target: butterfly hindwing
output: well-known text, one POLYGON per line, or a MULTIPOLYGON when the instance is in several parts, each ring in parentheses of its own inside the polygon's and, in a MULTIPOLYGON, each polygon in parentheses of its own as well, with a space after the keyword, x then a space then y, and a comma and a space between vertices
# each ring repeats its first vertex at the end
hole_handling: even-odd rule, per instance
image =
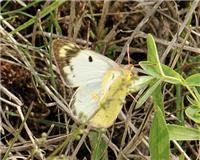
POLYGON ((75 95, 75 100, 73 106, 76 114, 82 122, 86 122, 88 120, 89 124, 94 127, 98 127, 105 128, 111 126, 117 117, 122 107, 125 97, 128 92, 128 89, 131 81, 130 78, 130 73, 129 71, 119 70, 111 70, 107 72, 106 72, 101 83, 100 82, 92 83, 85 85, 79 87, 75 95))
POLYGON ((90 119, 90 124, 91 122, 92 126, 99 127, 107 128, 113 124, 121 110, 122 107, 124 103, 125 98, 129 91, 129 87, 131 83, 131 72, 128 70, 123 70, 119 71, 113 70, 112 72, 107 75, 105 75, 102 88, 101 91, 103 91, 101 99, 99 103, 98 110, 91 120, 90 119), (108 82, 107 79, 111 79, 112 83, 105 83, 108 82), (114 79, 113 77, 114 75, 114 79))
POLYGON ((82 121, 87 121, 95 112, 98 109, 99 103, 100 98, 102 93, 101 92, 101 88, 98 86, 101 86, 101 82, 94 82, 96 83, 92 83, 81 86, 77 89, 76 93, 74 98, 73 109, 76 115, 80 118, 82 118, 82 121))

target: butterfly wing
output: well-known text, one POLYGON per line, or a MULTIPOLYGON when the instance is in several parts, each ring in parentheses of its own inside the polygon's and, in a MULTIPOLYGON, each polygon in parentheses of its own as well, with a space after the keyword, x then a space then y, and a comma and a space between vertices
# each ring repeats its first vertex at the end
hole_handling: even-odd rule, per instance
POLYGON ((100 127, 107 128, 111 126, 117 118, 117 117, 121 110, 126 96, 129 91, 129 87, 131 83, 131 75, 132 75, 130 70, 122 70, 120 71, 113 71, 110 78, 112 78, 114 74, 115 76, 115 77, 112 82, 113 83, 106 83, 107 81, 105 76, 102 88, 103 87, 102 91, 104 91, 98 107, 98 111, 95 114, 91 119, 90 122, 92 126, 96 127, 100 127))
POLYGON ((56 61, 59 68, 62 74, 66 80, 68 85, 72 87, 76 87, 95 82, 101 82, 106 71, 113 68, 120 68, 118 64, 106 57, 93 51, 85 49, 83 50, 77 45, 73 43, 66 40, 60 39, 58 39, 53 41, 53 50, 56 61))
MULTIPOLYGON (((104 94, 105 95, 109 89, 110 86, 115 79, 117 79, 118 75, 119 77, 121 73, 120 71, 113 70, 109 70, 111 71, 107 71, 105 75, 104 74, 103 82, 97 82, 91 83, 81 86, 77 89, 74 97, 73 106, 75 113, 79 118, 82 122, 89 120, 93 115, 94 118, 97 111, 98 111, 100 102, 104 94)), ((104 116, 102 116, 102 121, 104 118, 104 116)))
POLYGON ((77 89, 74 99, 73 106, 74 111, 76 116, 83 122, 87 121, 96 111, 98 109, 100 97, 101 97, 101 82, 94 82, 96 83, 92 83, 81 86, 77 89))
POLYGON ((128 87, 130 80, 131 71, 129 70, 122 69, 118 64, 106 57, 90 50, 82 49, 77 45, 66 40, 57 39, 53 41, 53 50, 56 62, 60 70, 66 81, 66 84, 72 87, 79 87, 76 92, 73 103, 73 107, 76 115, 78 116, 81 121, 89 121, 90 125, 94 127, 101 127, 106 128, 110 126, 114 122, 118 115, 121 109, 123 102, 128 91, 128 87))
POLYGON ((110 70, 104 75, 103 82, 98 82, 92 83, 85 85, 79 87, 76 93, 74 102, 73 106, 76 114, 82 122, 90 121, 89 122, 89 124, 94 127, 98 127, 107 128, 113 124, 113 123, 116 119, 121 109, 131 81, 129 76, 130 72, 125 72, 122 70, 110 70))

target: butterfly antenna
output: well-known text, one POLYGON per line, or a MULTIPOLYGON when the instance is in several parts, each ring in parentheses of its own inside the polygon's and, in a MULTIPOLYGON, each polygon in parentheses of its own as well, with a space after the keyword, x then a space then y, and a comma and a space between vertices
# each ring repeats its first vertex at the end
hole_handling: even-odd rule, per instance
POLYGON ((129 47, 129 43, 127 46, 127 51, 128 61, 128 65, 130 65, 130 54, 129 50, 130 52, 129 47))
POLYGON ((87 29, 88 27, 87 32, 87 47, 89 46, 88 43, 89 45, 88 41, 89 43, 90 33, 89 35, 90 31, 90 23, 89 21, 88 25, 87 29))

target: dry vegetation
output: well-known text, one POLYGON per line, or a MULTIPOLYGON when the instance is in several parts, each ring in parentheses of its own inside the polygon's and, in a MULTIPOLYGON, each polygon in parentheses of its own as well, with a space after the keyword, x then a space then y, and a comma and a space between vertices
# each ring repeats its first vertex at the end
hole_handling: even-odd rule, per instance
MULTIPOLYGON (((200 3, 196 1, 192 2, 186 1, 122 1, 67 1, 54 3, 57 1, 1 1, 0 49, 1 77, 1 105, 0 109, 1 119, 1 125, 0 129, 1 135, 0 151, 3 157, 9 157, 9 159, 43 159, 49 156, 67 155, 72 159, 91 159, 91 153, 94 149, 92 143, 92 136, 88 136, 90 130, 77 123, 68 105, 72 96, 74 91, 63 84, 56 71, 56 67, 50 49, 51 40, 58 37, 71 39, 75 41, 80 45, 89 47, 115 60, 119 63, 126 64, 128 63, 126 51, 128 46, 132 64, 139 68, 138 62, 146 60, 147 52, 146 37, 147 33, 151 33, 155 38, 161 62, 164 63, 184 76, 188 76, 192 74, 200 72, 200 3)), ((100 131, 96 129, 91 130, 100 132, 108 147, 108 155, 109 159, 149 159, 149 131, 152 121, 153 115, 153 110, 148 110, 152 107, 152 102, 151 98, 140 108, 135 111, 134 107, 142 92, 126 97, 126 103, 123 108, 123 114, 120 115, 115 124, 106 130, 100 131), (124 117, 128 117, 130 123, 127 123, 124 117)), ((163 84, 163 96, 165 108, 166 122, 174 124, 180 124, 177 117, 177 112, 181 112, 177 106, 187 106, 188 101, 184 98, 188 93, 185 89, 175 85, 163 84)), ((176 147, 176 143, 171 142, 170 155, 171 159, 175 159, 184 151, 188 156, 184 155, 185 158, 200 159, 200 152, 199 141, 185 141, 180 144, 182 149, 176 147)), ((195 128, 197 124, 189 120, 184 114, 183 124, 195 128)))

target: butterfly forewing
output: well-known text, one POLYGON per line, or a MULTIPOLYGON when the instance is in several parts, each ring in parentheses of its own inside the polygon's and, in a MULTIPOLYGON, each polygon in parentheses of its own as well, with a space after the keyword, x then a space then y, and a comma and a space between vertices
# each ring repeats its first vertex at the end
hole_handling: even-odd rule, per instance
POLYGON ((107 70, 114 68, 119 68, 119 65, 106 57, 87 49, 82 49, 77 45, 73 43, 66 40, 65 40, 58 39, 53 41, 53 50, 57 64, 64 78, 69 86, 76 87, 81 86, 85 84, 96 82, 101 82, 104 75, 107 70))

